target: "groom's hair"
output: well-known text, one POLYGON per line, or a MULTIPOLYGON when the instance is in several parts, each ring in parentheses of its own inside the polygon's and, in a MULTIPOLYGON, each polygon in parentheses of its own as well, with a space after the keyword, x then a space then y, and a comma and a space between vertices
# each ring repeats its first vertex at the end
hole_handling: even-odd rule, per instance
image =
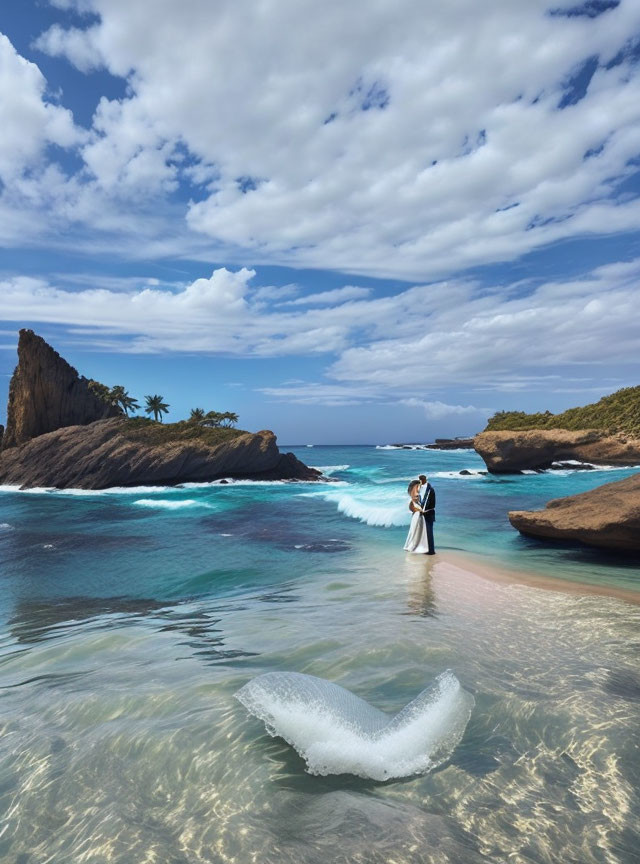
POLYGON ((422 484, 426 483, 428 478, 424 475, 419 475, 419 480, 420 480, 422 484))

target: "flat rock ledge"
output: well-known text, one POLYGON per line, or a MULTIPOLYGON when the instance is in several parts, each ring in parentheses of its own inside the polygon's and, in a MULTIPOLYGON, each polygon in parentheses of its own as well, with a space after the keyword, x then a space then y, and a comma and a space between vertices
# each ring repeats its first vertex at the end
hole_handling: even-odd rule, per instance
POLYGON ((108 488, 153 485, 173 485, 186 482, 207 482, 227 477, 266 480, 319 480, 322 476, 320 472, 306 466, 291 453, 280 454, 273 431, 264 430, 256 433, 246 433, 214 445, 198 440, 152 444, 130 439, 123 434, 125 420, 117 418, 96 421, 87 425, 68 426, 45 434, 0 453, 0 483, 25 488, 44 487, 64 489, 73 488, 96 490, 108 488))
POLYGON ((491 473, 517 473, 523 470, 541 470, 559 467, 553 463, 581 462, 596 465, 633 466, 640 465, 640 439, 621 434, 613 435, 596 430, 568 431, 570 430, 493 431, 482 432, 473 439, 473 447, 483 459, 491 473))
POLYGON ((591 546, 629 551, 640 551, 640 473, 626 479, 606 484, 587 492, 550 501, 542 511, 513 511, 508 514, 511 525, 525 535, 538 538, 579 542, 591 546))

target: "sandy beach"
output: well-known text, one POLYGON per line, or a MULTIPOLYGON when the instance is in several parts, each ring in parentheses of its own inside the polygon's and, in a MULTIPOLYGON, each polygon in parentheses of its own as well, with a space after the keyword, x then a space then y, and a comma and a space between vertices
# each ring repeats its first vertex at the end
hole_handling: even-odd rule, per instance
POLYGON ((438 554, 434 565, 449 574, 451 578, 463 578, 467 579, 471 576, 503 584, 524 585, 544 590, 553 591, 575 595, 595 595, 611 597, 631 603, 640 604, 640 592, 614 585, 586 583, 560 578, 552 578, 546 574, 509 569, 498 561, 487 561, 486 557, 450 550, 438 554))

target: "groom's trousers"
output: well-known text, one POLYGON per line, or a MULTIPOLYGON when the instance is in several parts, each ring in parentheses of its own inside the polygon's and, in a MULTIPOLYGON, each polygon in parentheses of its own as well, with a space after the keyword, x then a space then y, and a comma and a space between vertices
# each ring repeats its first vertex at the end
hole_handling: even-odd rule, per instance
POLYGON ((433 528, 433 521, 425 519, 428 541, 428 546, 431 553, 435 553, 434 539, 433 528))

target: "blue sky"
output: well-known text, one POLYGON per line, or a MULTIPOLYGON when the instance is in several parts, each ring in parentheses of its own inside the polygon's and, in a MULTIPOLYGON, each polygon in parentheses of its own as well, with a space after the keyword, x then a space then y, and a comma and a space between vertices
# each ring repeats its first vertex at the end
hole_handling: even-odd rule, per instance
POLYGON ((543 3, 399 0, 393 4, 269 0, 247 5, 227 0, 21 0, 0 8, 0 400, 4 404, 20 326, 33 327, 85 375, 125 387, 137 397, 160 392, 171 405, 170 420, 185 416, 192 406, 237 411, 244 429, 273 428, 283 443, 379 443, 473 433, 497 409, 560 410, 639 382, 637 288, 640 275, 640 5, 633 0, 543 3))

